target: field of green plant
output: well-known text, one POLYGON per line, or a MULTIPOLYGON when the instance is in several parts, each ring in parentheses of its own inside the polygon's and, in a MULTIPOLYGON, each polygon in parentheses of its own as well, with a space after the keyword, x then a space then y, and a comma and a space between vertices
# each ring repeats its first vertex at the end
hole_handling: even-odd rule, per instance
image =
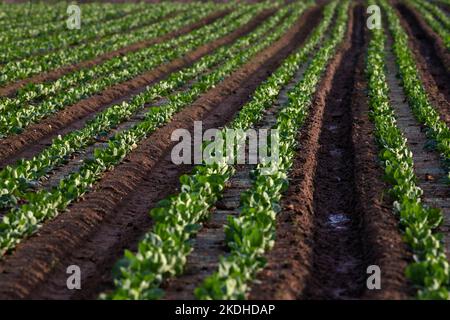
POLYGON ((272 299, 450 299, 450 2, 446 0, 280 0, 276 1, 180 2, 60 2, 0 3, 0 299, 98 299, 109 300, 200 299, 205 300, 272 299), (257 162, 250 162, 254 151, 257 162))

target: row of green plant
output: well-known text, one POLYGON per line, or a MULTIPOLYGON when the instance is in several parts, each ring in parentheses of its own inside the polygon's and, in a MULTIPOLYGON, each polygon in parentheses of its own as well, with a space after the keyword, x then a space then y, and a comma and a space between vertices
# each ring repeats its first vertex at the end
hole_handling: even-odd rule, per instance
POLYGON ((275 241, 276 215, 281 209, 280 202, 283 192, 288 188, 288 173, 292 166, 296 153, 298 141, 298 132, 308 116, 315 92, 329 61, 334 55, 338 46, 344 38, 347 28, 349 1, 345 1, 340 4, 337 15, 335 27, 330 37, 316 54, 305 72, 302 80, 288 93, 289 99, 286 106, 282 108, 277 117, 277 122, 275 126, 279 133, 279 155, 275 162, 268 164, 259 164, 255 173, 255 179, 250 189, 241 195, 241 208, 239 216, 229 216, 225 231, 226 244, 230 250, 229 254, 220 258, 218 271, 208 277, 204 281, 195 291, 196 297, 200 299, 245 299, 250 283, 265 264, 264 254, 273 247, 275 241), (266 174, 269 168, 270 174, 266 174))
POLYGON ((413 2, 420 6, 424 8, 434 16, 443 26, 447 31, 447 32, 450 31, 450 19, 444 11, 439 8, 439 6, 433 3, 427 1, 421 0, 413 0, 413 2))
MULTIPOLYGON (((165 52, 169 46, 179 46, 190 40, 191 34, 190 35, 172 39, 170 43, 162 45, 152 46, 121 56, 109 59, 104 62, 89 68, 84 68, 74 72, 66 74, 55 81, 35 84, 31 83, 18 90, 14 97, 0 97, 0 111, 14 113, 20 108, 22 108, 34 100, 38 101, 44 101, 46 97, 52 96, 60 100, 65 98, 65 92, 71 88, 76 91, 82 82, 84 90, 80 93, 86 95, 86 90, 92 93, 92 89, 88 90, 86 86, 92 85, 99 90, 105 86, 99 86, 98 81, 105 77, 112 78, 107 81, 112 84, 111 80, 129 79, 141 72, 142 68, 148 64, 146 61, 154 61, 153 56, 158 54, 158 52, 165 52)), ((237 10, 232 17, 237 18, 239 14, 246 11, 237 10)), ((65 103, 72 103, 77 100, 75 95, 65 103)), ((192 21, 199 16, 192 16, 192 21)), ((255 8, 256 13, 261 9, 255 8)), ((200 34, 197 31, 195 35, 200 34)))
MULTIPOLYGON (((0 252, 2 256, 17 245, 23 238, 33 233, 47 220, 56 216, 66 209, 68 205, 86 193, 101 177, 104 172, 119 164, 137 145, 141 141, 159 127, 169 122, 176 113, 193 102, 203 93, 215 86, 245 63, 258 52, 270 45, 284 34, 294 23, 297 19, 298 10, 294 10, 292 14, 282 21, 280 25, 269 34, 254 45, 249 47, 247 51, 240 53, 212 72, 203 76, 187 91, 178 93, 170 97, 167 104, 150 108, 144 120, 129 129, 119 132, 109 141, 107 146, 95 149, 93 159, 86 159, 83 163, 78 172, 73 172, 60 181, 59 185, 49 190, 41 190, 26 194, 23 199, 23 205, 13 209, 4 216, 0 225, 0 252)), ((295 4, 294 8, 304 8, 303 4, 295 4)))
MULTIPOLYGON (((4 64, 12 60, 18 60, 33 55, 55 50, 64 50, 91 40, 97 40, 103 37, 141 27, 159 21, 161 15, 155 16, 156 13, 167 5, 148 5, 148 7, 128 15, 118 11, 114 19, 102 21, 106 15, 105 11, 90 18, 85 16, 84 11, 82 20, 83 24, 82 29, 76 31, 64 28, 58 32, 51 33, 18 41, 7 40, 0 45, 0 63, 4 64)), ((165 9, 166 14, 175 10, 180 12, 181 6, 178 7, 165 9)), ((126 13, 133 12, 130 10, 126 13)))
MULTIPOLYGON (((13 29, 21 27, 30 27, 37 24, 38 22, 45 23, 51 22, 63 18, 67 6, 60 4, 54 6, 49 10, 42 5, 38 5, 30 7, 29 5, 8 5, 2 4, 0 12, 0 17, 2 17, 0 21, 0 33, 5 33, 9 32, 9 28, 13 29), (29 10, 33 8, 33 12, 29 10)), ((88 5, 83 5, 82 8, 90 11, 93 7, 92 4, 88 5)))
MULTIPOLYGON (((406 139, 397 125, 394 110, 390 104, 389 87, 386 78, 386 50, 385 46, 386 38, 383 29, 376 29, 371 30, 371 39, 369 44, 366 71, 368 82, 370 117, 375 126, 375 135, 380 148, 379 158, 384 166, 385 178, 391 186, 389 193, 394 198, 393 210, 399 218, 401 225, 404 230, 404 239, 414 254, 414 262, 407 267, 406 276, 419 288, 418 297, 424 299, 449 299, 449 267, 444 250, 441 235, 434 232, 444 218, 439 210, 424 205, 421 200, 422 190, 417 186, 412 153, 408 148, 406 139)), ((393 14, 388 4, 384 0, 376 2, 382 4, 383 8, 392 15, 393 14)), ((391 16, 390 21, 395 21, 391 16)))
MULTIPOLYGON (((2 51, 7 50, 9 45, 14 46, 21 44, 25 45, 31 38, 36 39, 46 36, 49 36, 53 33, 64 34, 70 32, 74 34, 80 32, 75 32, 67 28, 67 20, 68 16, 66 12, 66 8, 64 8, 62 15, 53 21, 46 22, 42 20, 40 20, 33 25, 27 27, 22 25, 15 26, 8 23, 6 28, 0 32, 0 47, 2 51)), ((82 12, 82 26, 87 28, 94 27, 96 23, 100 23, 110 19, 115 19, 126 15, 139 9, 141 7, 136 5, 120 6, 119 7, 113 6, 100 7, 92 6, 86 6, 82 5, 80 8, 82 12)), ((21 11, 19 15, 27 16, 27 10, 33 10, 29 12, 28 16, 34 19, 35 15, 33 7, 22 7, 21 11)))
MULTIPOLYGON (((83 81, 79 81, 76 86, 63 90, 39 103, 26 105, 18 108, 11 107, 0 115, 0 137, 5 137, 12 134, 19 133, 30 124, 35 123, 52 114, 64 108, 105 89, 113 85, 133 78, 160 65, 180 57, 201 46, 217 39, 241 27, 254 17, 255 12, 251 12, 241 15, 241 11, 235 11, 222 19, 180 37, 174 38, 166 42, 156 44, 143 50, 128 55, 115 58, 100 66, 92 68, 95 72, 102 69, 103 77, 97 78, 98 74, 80 71, 82 75, 92 75, 92 80, 84 77, 83 81)), ((196 14, 191 14, 193 20, 196 14)))
MULTIPOLYGON (((151 299, 160 298, 163 292, 159 287, 164 279, 182 274, 187 258, 192 250, 192 238, 201 227, 201 223, 207 219, 213 206, 222 194, 226 183, 234 173, 233 162, 228 160, 233 159, 239 151, 236 149, 223 152, 223 158, 212 163, 196 166, 191 175, 185 175, 180 178, 181 186, 181 192, 162 201, 151 212, 151 216, 154 221, 154 226, 151 232, 147 233, 139 243, 137 252, 133 253, 127 250, 123 258, 116 266, 115 284, 116 288, 114 292, 101 296, 105 299, 151 299)), ((324 17, 320 24, 313 32, 303 48, 288 57, 276 71, 264 82, 257 88, 250 101, 244 105, 238 115, 229 126, 221 130, 220 134, 225 145, 228 135, 228 128, 239 129, 243 132, 257 123, 264 117, 264 110, 272 106, 276 101, 283 87, 291 82, 301 65, 305 63, 310 55, 317 46, 330 25, 337 2, 332 2, 325 8, 324 17)), ((214 143, 205 144, 204 148, 215 149, 214 143)))
POLYGON ((385 11, 390 31, 393 37, 393 51, 395 55, 403 88, 409 104, 415 116, 420 123, 426 127, 429 139, 434 142, 435 148, 441 153, 444 163, 449 163, 450 159, 450 130, 446 123, 441 119, 439 114, 430 102, 420 76, 413 52, 408 45, 408 37, 401 25, 400 20, 391 6, 385 0, 381 0, 381 4, 385 11))
POLYGON ((62 137, 58 137, 52 141, 51 145, 39 154, 28 160, 23 159, 14 165, 5 167, 0 173, 0 207, 5 208, 17 205, 19 199, 37 184, 39 180, 57 166, 62 164, 75 153, 94 143, 98 137, 107 135, 111 130, 130 118, 145 105, 156 99, 170 95, 172 91, 183 86, 189 81, 198 79, 208 70, 240 53, 253 43, 257 41, 276 26, 286 14, 280 11, 271 19, 265 20, 260 26, 250 33, 240 38, 232 44, 220 47, 211 54, 203 57, 192 66, 183 69, 172 74, 166 79, 146 88, 143 92, 131 98, 129 102, 125 102, 109 107, 87 123, 82 129, 73 131, 62 137))
MULTIPOLYGON (((97 41, 86 42, 68 50, 51 52, 41 55, 33 56, 17 61, 12 61, 4 65, 0 77, 0 85, 4 85, 10 82, 16 81, 30 76, 58 68, 67 65, 76 63, 96 57, 107 52, 117 50, 131 44, 161 36, 169 33, 193 23, 215 11, 217 6, 210 4, 196 7, 194 11, 188 11, 157 23, 140 28, 128 33, 126 37, 121 33, 105 37, 97 41)), ((167 14, 170 5, 158 7, 162 9, 155 11, 150 19, 161 18, 167 14)), ((80 32, 85 32, 83 28, 80 32)))
POLYGON ((435 16, 425 5, 424 7, 424 2, 412 1, 411 0, 410 4, 414 6, 424 19, 431 28, 440 36, 444 43, 447 49, 450 50, 450 34, 448 28, 445 28, 441 22, 435 18, 435 16))

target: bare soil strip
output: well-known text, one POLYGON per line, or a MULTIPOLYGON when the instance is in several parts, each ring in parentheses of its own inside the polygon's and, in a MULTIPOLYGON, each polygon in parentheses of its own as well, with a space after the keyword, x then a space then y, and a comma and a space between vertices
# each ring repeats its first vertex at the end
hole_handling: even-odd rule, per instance
POLYGON ((364 77, 364 57, 367 38, 364 28, 364 6, 358 6, 350 13, 349 28, 345 42, 330 64, 317 92, 310 116, 299 136, 301 142, 290 178, 290 187, 282 203, 282 209, 277 218, 277 236, 274 249, 268 254, 268 264, 258 277, 259 283, 255 284, 250 295, 251 299, 333 299, 374 297, 405 298, 405 291, 403 273, 404 260, 407 256, 395 220, 383 200, 384 185, 381 181, 382 173, 376 161, 377 151, 372 133, 373 129, 367 118, 367 108, 364 77), (382 290, 375 294, 365 291, 366 269, 369 264, 378 264, 382 269, 382 290))
MULTIPOLYGON (((239 214, 240 200, 241 193, 250 188, 252 184, 250 173, 254 166, 248 164, 239 166, 238 165, 236 173, 230 180, 229 185, 223 195, 223 198, 216 204, 216 208, 212 212, 211 219, 204 223, 203 227, 196 236, 193 248, 193 252, 188 257, 185 272, 179 277, 169 280, 163 288, 166 292, 164 299, 179 300, 195 299, 194 293, 194 289, 200 285, 205 278, 217 270, 220 256, 227 255, 229 251, 226 244, 223 227, 227 222, 227 217, 239 214)), ((266 111, 264 117, 255 128, 258 129, 264 128, 269 129, 276 124, 276 117, 278 113, 288 100, 288 93, 302 77, 307 66, 306 62, 297 72, 293 80, 281 91, 276 103, 266 111)))
POLYGON ((191 65, 200 58, 221 46, 233 42, 239 37, 246 34, 252 30, 269 16, 274 11, 266 11, 241 28, 228 35, 203 46, 180 58, 158 67, 142 75, 125 82, 115 85, 103 91, 99 94, 83 100, 43 120, 39 123, 31 125, 20 134, 11 136, 0 141, 0 168, 13 163, 22 158, 29 158, 37 154, 50 144, 53 139, 59 135, 63 135, 75 130, 82 128, 88 120, 93 118, 97 112, 104 110, 108 107, 126 100, 144 90, 145 87, 162 79, 171 73, 191 65))
POLYGON ((320 18, 320 12, 315 8, 309 10, 299 19, 298 23, 273 45, 259 54, 254 59, 199 99, 194 104, 177 114, 169 124, 155 132, 127 157, 126 161, 104 176, 93 191, 86 195, 83 201, 76 203, 70 207, 70 211, 62 214, 42 227, 37 235, 19 245, 13 254, 0 263, 0 298, 93 298, 101 291, 111 287, 111 269, 114 263, 123 253, 124 248, 134 249, 139 237, 151 227, 151 220, 148 216, 148 211, 160 199, 179 189, 178 177, 183 173, 189 171, 191 167, 174 166, 170 160, 170 151, 174 143, 170 141, 170 136, 175 128, 193 128, 193 120, 203 120, 203 128, 219 127, 229 122, 255 89, 299 43, 303 41, 320 18), (82 276, 83 290, 75 292, 66 289, 66 279, 65 268, 71 264, 78 264, 83 271, 82 276))
POLYGON ((12 83, 4 87, 0 88, 0 96, 11 96, 19 89, 29 83, 38 83, 55 80, 66 74, 85 68, 88 68, 117 56, 125 55, 129 53, 137 51, 157 43, 161 43, 170 39, 190 32, 206 24, 209 24, 229 13, 229 11, 219 11, 221 12, 216 12, 193 24, 187 26, 163 36, 139 42, 114 51, 105 53, 93 59, 66 66, 44 73, 12 83))
POLYGON ((398 70, 393 52, 391 50, 392 42, 392 38, 389 37, 386 49, 387 80, 390 88, 390 99, 396 114, 397 120, 397 124, 407 139, 408 145, 413 155, 415 173, 418 178, 418 186, 422 189, 424 193, 422 198, 424 202, 432 207, 436 207, 443 210, 445 222, 442 231, 445 235, 446 250, 448 254, 450 247, 450 189, 445 182, 446 171, 443 167, 438 153, 433 150, 426 150, 427 140, 425 129, 417 121, 408 104, 399 79, 397 78, 398 70))
POLYGON ((409 7, 402 5, 396 6, 403 17, 402 24, 408 34, 410 42, 410 46, 413 50, 419 68, 421 79, 424 84, 428 94, 437 110, 440 114, 443 121, 450 125, 450 73, 441 59, 435 48, 435 39, 428 35, 426 30, 422 28, 422 24, 417 19, 415 14, 411 13, 409 7))
POLYGON ((341 299, 359 297, 362 288, 364 269, 364 256, 362 251, 361 218, 361 212, 356 210, 355 200, 356 188, 354 178, 354 163, 351 133, 352 116, 351 111, 351 96, 354 84, 354 74, 348 75, 348 70, 355 70, 357 58, 362 54, 364 26, 361 18, 352 25, 352 44, 353 48, 351 56, 344 56, 343 60, 337 68, 331 89, 326 99, 319 139, 319 147, 317 157, 317 165, 313 185, 313 221, 314 227, 312 240, 314 244, 312 262, 314 274, 307 280, 305 290, 300 297, 310 299, 341 299))

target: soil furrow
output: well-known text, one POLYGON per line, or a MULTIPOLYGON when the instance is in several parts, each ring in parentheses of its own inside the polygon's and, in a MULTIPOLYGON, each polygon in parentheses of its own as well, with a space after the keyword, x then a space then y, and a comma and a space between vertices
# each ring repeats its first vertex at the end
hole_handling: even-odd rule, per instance
MULTIPOLYGON (((129 12, 122 12, 121 14, 117 15, 110 16, 106 16, 102 19, 93 21, 91 22, 87 25, 85 26, 89 27, 90 24, 95 24, 108 22, 108 21, 120 19, 130 15, 138 13, 140 9, 134 9, 129 12)), ((60 32, 60 29, 56 28, 56 29, 49 31, 44 32, 38 35, 38 37, 46 36, 47 35, 51 35, 60 32)), ((25 40, 36 37, 37 36, 31 35, 26 35, 28 36, 18 38, 14 38, 14 42, 17 42, 25 40)))
POLYGON ((387 79, 390 89, 390 99, 396 114, 397 124, 407 139, 408 147, 411 151, 413 155, 415 173, 418 179, 418 185, 423 191, 422 200, 429 206, 439 208, 443 210, 444 218, 445 222, 442 230, 445 235, 445 240, 447 251, 449 253, 450 245, 450 189, 445 182, 447 172, 444 168, 439 155, 436 151, 427 149, 427 139, 424 127, 418 123, 408 103, 402 87, 400 81, 397 76, 398 72, 398 68, 395 62, 395 57, 392 51, 392 38, 388 37, 386 52, 387 79))
POLYGON ((368 112, 364 68, 367 39, 364 16, 365 6, 356 6, 350 15, 348 32, 344 43, 330 63, 318 89, 308 120, 299 134, 300 143, 290 176, 290 186, 282 202, 282 211, 278 214, 275 247, 267 256, 268 264, 259 275, 250 295, 251 299, 312 299, 371 298, 404 298, 407 292, 403 272, 407 254, 397 227, 397 223, 389 208, 383 193, 386 187, 381 178, 383 174, 377 159, 377 150, 373 135, 373 128, 367 116, 368 112), (383 271, 382 290, 375 292, 365 290, 366 267, 370 264, 378 264, 383 271))
POLYGON ((312 264, 313 272, 305 285, 305 289, 299 297, 311 299, 346 299, 359 297, 363 287, 365 270, 361 228, 362 214, 356 207, 356 189, 354 173, 354 154, 352 142, 352 121, 351 98, 355 81, 355 76, 354 72, 358 58, 363 54, 364 36, 364 25, 361 14, 352 26, 351 47, 351 53, 345 56, 337 68, 330 91, 327 96, 321 126, 321 131, 318 142, 320 146, 317 155, 317 166, 313 183, 313 224, 312 241, 314 246, 312 250, 312 264))
POLYGON ((19 89, 29 83, 38 83, 55 80, 68 73, 76 71, 84 68, 88 68, 117 56, 125 55, 129 53, 137 51, 154 44, 161 43, 170 39, 190 32, 206 24, 209 24, 225 16, 230 11, 222 11, 218 12, 215 12, 197 22, 160 37, 150 39, 135 43, 120 49, 110 52, 105 53, 93 59, 66 66, 30 77, 5 86, 0 89, 0 96, 11 96, 19 89))
POLYGON ((410 46, 413 50, 419 70, 421 78, 429 96, 432 100, 433 104, 439 112, 443 121, 450 125, 450 73, 440 58, 435 48, 435 40, 427 34, 426 30, 423 29, 413 13, 408 11, 409 9, 404 5, 396 6, 404 19, 401 20, 402 24, 409 36, 410 46))
POLYGON ((40 152, 53 141, 52 140, 59 135, 63 135, 83 127, 87 121, 93 118, 97 112, 104 110, 109 107, 127 100, 132 96, 142 92, 147 86, 164 78, 171 73, 191 65, 200 58, 221 46, 232 43, 241 36, 246 34, 252 30, 274 12, 272 11, 266 11, 251 21, 246 25, 226 36, 200 47, 181 58, 171 61, 137 77, 130 80, 113 86, 105 90, 99 94, 83 100, 43 120, 39 123, 31 125, 20 134, 11 136, 0 141, 0 168, 24 158, 30 158, 40 152))
POLYGON ((69 212, 63 213, 57 218, 43 226, 37 235, 19 245, 13 254, 0 263, 0 281, 3 285, 0 289, 0 298, 43 298, 58 297, 62 299, 95 297, 99 292, 111 286, 111 266, 122 255, 124 247, 134 249, 139 237, 151 227, 151 220, 146 213, 160 199, 177 190, 179 176, 191 167, 173 166, 170 160, 170 151, 174 143, 170 141, 170 136, 175 128, 192 128, 194 120, 204 120, 202 128, 219 127, 230 121, 239 108, 249 99, 249 95, 279 64, 308 34, 317 23, 320 17, 320 10, 315 8, 309 10, 299 19, 298 23, 273 45, 259 54, 243 67, 199 99, 192 105, 175 116, 172 122, 155 132, 127 157, 126 161, 104 176, 93 191, 86 195, 84 200, 72 205, 69 212), (66 289, 65 283, 66 279, 65 269, 68 264, 78 264, 82 270, 82 282, 83 290, 75 292, 66 289))
MULTIPOLYGON (((220 256, 227 255, 228 251, 223 228, 227 221, 227 217, 239 214, 240 200, 241 193, 247 190, 251 187, 252 183, 250 172, 254 169, 254 165, 237 165, 236 173, 230 180, 221 200, 216 204, 216 208, 212 210, 211 219, 206 222, 196 236, 193 247, 193 251, 188 257, 184 273, 179 277, 169 280, 163 287, 165 294, 164 298, 172 300, 182 299, 186 300, 190 299, 194 299, 194 289, 199 286, 206 277, 216 271, 219 261, 220 256)), ((279 97, 272 107, 267 110, 263 118, 255 128, 258 129, 264 128, 269 129, 276 124, 276 116, 281 109, 288 101, 288 93, 302 77, 307 64, 303 64, 296 74, 293 80, 280 93, 279 97)))

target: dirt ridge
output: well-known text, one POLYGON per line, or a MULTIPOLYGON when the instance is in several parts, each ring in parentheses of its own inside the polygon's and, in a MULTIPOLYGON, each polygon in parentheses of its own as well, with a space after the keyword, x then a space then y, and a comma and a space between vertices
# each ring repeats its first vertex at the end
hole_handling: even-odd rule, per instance
POLYGON ((13 163, 22 158, 30 158, 41 151, 50 144, 53 139, 59 135, 63 135, 71 131, 82 128, 87 121, 92 118, 99 112, 115 104, 120 103, 141 92, 149 85, 154 83, 166 77, 171 73, 191 65, 205 55, 211 52, 220 46, 231 43, 240 36, 249 32, 274 12, 272 10, 268 10, 259 15, 249 23, 228 35, 202 46, 180 58, 174 60, 153 69, 143 74, 132 79, 115 85, 91 97, 82 100, 73 105, 69 106, 41 121, 26 128, 22 133, 0 140, 0 168, 13 163))
MULTIPOLYGON (((408 288, 403 275, 403 267, 408 256, 397 227, 397 223, 383 199, 384 184, 381 179, 382 173, 377 160, 377 150, 372 133, 373 129, 367 118, 367 108, 364 78, 364 57, 367 40, 357 40, 361 35, 364 22, 364 8, 359 5, 351 11, 348 31, 343 44, 329 65, 319 87, 307 122, 299 134, 301 144, 290 175, 290 187, 282 202, 282 209, 277 218, 277 235, 274 249, 268 255, 268 264, 258 277, 259 282, 254 285, 250 295, 250 299, 295 299, 314 298, 318 299, 341 298, 381 298, 400 299, 407 297, 408 288), (326 221, 316 220, 320 224, 315 226, 316 190, 320 185, 315 181, 320 159, 321 145, 321 136, 326 129, 323 125, 326 117, 327 100, 335 98, 331 94, 343 95, 333 91, 332 83, 341 84, 345 87, 349 77, 354 77, 354 90, 351 85, 344 90, 351 96, 349 103, 353 120, 351 127, 350 144, 354 155, 353 160, 354 200, 354 212, 360 213, 356 220, 343 219, 344 227, 351 228, 356 231, 356 239, 362 235, 357 253, 362 264, 347 275, 345 273, 339 278, 334 280, 323 274, 315 275, 318 265, 314 263, 314 248, 320 251, 323 247, 315 247, 322 242, 314 234, 317 227, 327 229, 326 221), (375 292, 364 289, 365 266, 369 264, 378 264, 384 272, 382 290, 375 292), (321 285, 334 290, 343 277, 347 283, 341 283, 346 292, 335 292, 322 290, 321 285), (345 75, 350 69, 353 64, 355 69, 355 75, 345 75), (356 279, 356 286, 351 288, 356 279)), ((326 254, 320 267, 333 273, 333 266, 327 266, 326 254)), ((326 253, 334 248, 325 246, 326 253)), ((339 102, 346 101, 348 97, 339 102)))
POLYGON ((170 140, 170 133, 176 128, 191 128, 194 120, 204 119, 204 129, 209 125, 216 128, 228 122, 258 85, 280 62, 307 33, 311 25, 318 22, 318 14, 311 14, 315 9, 309 9, 289 31, 275 44, 261 52, 242 68, 199 99, 194 104, 177 114, 168 125, 158 130, 142 143, 128 156, 126 160, 112 171, 105 174, 94 190, 85 196, 84 200, 71 206, 70 211, 62 214, 42 227, 37 235, 19 245, 15 253, 0 263, 0 281, 3 285, 0 289, 0 298, 29 298, 56 297, 66 299, 92 298, 100 291, 111 286, 111 266, 121 255, 125 247, 133 248, 140 235, 150 227, 151 221, 147 215, 148 210, 160 199, 177 190, 179 175, 190 168, 177 167, 173 171, 167 161, 170 154, 170 148, 173 144, 170 140), (83 282, 88 287, 82 292, 68 292, 64 285, 66 276, 64 267, 67 262, 76 263, 85 267, 83 282), (133 190, 140 190, 139 195, 133 190))

